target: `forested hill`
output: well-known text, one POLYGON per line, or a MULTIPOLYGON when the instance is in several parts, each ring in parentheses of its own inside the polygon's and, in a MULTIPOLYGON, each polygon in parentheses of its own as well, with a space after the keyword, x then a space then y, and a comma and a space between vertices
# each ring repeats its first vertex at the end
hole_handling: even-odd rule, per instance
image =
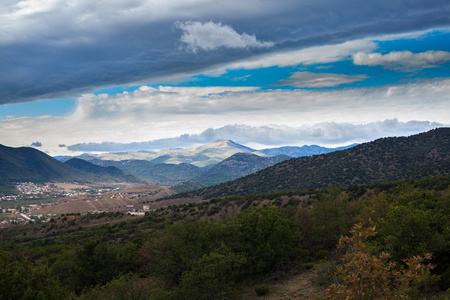
POLYGON ((346 150, 308 157, 293 158, 245 177, 215 186, 187 193, 179 194, 178 197, 188 197, 201 196, 205 199, 227 196, 269 193, 280 191, 315 189, 331 186, 344 186, 395 180, 420 178, 424 177, 450 174, 450 128, 440 128, 428 132, 406 137, 400 137, 384 138, 362 144, 346 150))

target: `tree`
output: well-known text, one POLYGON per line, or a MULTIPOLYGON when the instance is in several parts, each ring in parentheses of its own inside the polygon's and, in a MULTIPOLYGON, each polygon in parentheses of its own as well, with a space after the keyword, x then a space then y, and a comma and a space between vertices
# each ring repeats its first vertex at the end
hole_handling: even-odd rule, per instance
POLYGON ((17 260, 12 258, 5 252, 0 250, 0 300, 7 299, 68 299, 68 294, 61 286, 56 277, 51 275, 49 269, 45 265, 36 266, 24 258, 17 260))
POLYGON ((312 251, 314 252, 319 251, 324 249, 328 250, 332 250, 338 241, 340 236, 348 232, 348 231, 355 222, 354 217, 356 214, 354 203, 349 202, 349 195, 336 187, 329 187, 324 193, 320 195, 318 201, 312 204, 313 208, 311 213, 309 222, 311 231, 309 243, 312 245, 312 251))
POLYGON ((299 245, 301 239, 299 223, 297 223, 295 210, 291 207, 284 209, 268 207, 252 208, 243 212, 237 216, 235 222, 239 228, 242 248, 247 257, 246 269, 252 274, 258 274, 276 271, 285 271, 290 268, 296 263, 304 259, 306 251, 300 248, 299 245))
POLYGON ((226 299, 235 293, 236 283, 236 278, 239 274, 239 270, 245 262, 245 257, 241 255, 237 255, 226 249, 212 252, 208 254, 204 254, 203 257, 196 261, 191 269, 183 273, 178 291, 182 299, 208 300, 209 299, 226 299))

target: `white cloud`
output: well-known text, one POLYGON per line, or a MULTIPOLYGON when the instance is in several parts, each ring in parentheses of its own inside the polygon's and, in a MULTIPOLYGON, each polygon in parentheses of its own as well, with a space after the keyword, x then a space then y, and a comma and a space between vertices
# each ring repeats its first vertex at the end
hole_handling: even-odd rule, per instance
MULTIPOLYGON (((72 115, 65 117, 12 117, 0 121, 0 129, 1 143, 10 146, 25 146, 38 139, 42 144, 42 149, 57 149, 48 151, 62 151, 60 144, 71 145, 79 143, 90 143, 113 142, 127 143, 158 140, 185 134, 193 135, 202 133, 207 128, 219 128, 232 124, 242 124, 252 127, 261 128, 270 124, 294 128, 327 122, 361 124, 371 123, 396 118, 401 122, 413 120, 423 121, 427 120, 449 125, 450 79, 438 79, 406 84, 367 88, 354 88, 323 90, 259 90, 254 87, 161 87, 157 88, 143 87, 133 92, 114 95, 95 95, 89 94, 79 98, 77 108, 72 115)), ((271 137, 274 141, 278 137, 287 144, 291 144, 285 133, 279 134, 272 130, 271 137)), ((261 139, 267 134, 262 132, 261 139)))
POLYGON ((230 26, 212 22, 184 21, 186 22, 177 22, 176 26, 183 30, 183 34, 179 40, 185 44, 194 52, 200 49, 208 51, 217 49, 222 47, 233 48, 269 48, 273 46, 274 42, 264 42, 258 41, 254 35, 249 35, 245 33, 241 34, 238 33, 230 26))
POLYGON ((309 87, 313 88, 330 87, 339 86, 337 85, 352 83, 358 81, 362 81, 368 77, 364 75, 351 75, 328 73, 315 73, 304 71, 306 72, 295 72, 292 76, 285 80, 281 81, 278 85, 290 85, 298 87, 309 87))
POLYGON ((409 51, 393 51, 384 55, 379 53, 368 53, 359 52, 353 55, 353 63, 357 65, 362 65, 375 66, 379 65, 385 68, 402 71, 409 71, 426 68, 435 67, 446 62, 450 61, 450 52, 444 51, 437 51, 429 50, 429 51, 417 53, 413 53, 409 51))

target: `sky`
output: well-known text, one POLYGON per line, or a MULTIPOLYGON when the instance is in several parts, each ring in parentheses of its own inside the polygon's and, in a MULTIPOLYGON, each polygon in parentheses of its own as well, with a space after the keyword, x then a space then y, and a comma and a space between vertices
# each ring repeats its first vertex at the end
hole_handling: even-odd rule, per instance
POLYGON ((13 147, 32 146, 51 155, 75 155, 88 152, 129 151, 192 147, 219 139, 229 139, 255 149, 306 145, 339 146, 370 141, 381 137, 410 135, 450 125, 450 2, 446 0, 377 1, 335 0, 250 0, 243 1, 183 0, 164 1, 150 0, 2 0, 0 7, 0 144, 13 147))

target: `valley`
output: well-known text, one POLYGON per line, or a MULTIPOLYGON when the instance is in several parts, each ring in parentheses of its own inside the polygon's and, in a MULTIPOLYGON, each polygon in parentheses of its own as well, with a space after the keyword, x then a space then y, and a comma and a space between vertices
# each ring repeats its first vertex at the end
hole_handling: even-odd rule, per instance
MULTIPOLYGON (((391 267, 385 272, 407 272, 400 262, 410 259, 409 266, 422 270, 420 274, 410 276, 405 287, 393 279, 387 279, 389 288, 385 293, 402 293, 406 298, 416 293, 436 300, 448 296, 450 239, 448 234, 450 190, 450 128, 438 129, 407 137, 384 138, 342 150, 317 155, 292 158, 285 155, 263 156, 248 152, 232 154, 220 162, 203 170, 188 181, 169 187, 151 184, 144 179, 118 168, 123 164, 143 169, 154 164, 149 161, 135 160, 113 161, 72 158, 64 163, 32 151, 37 165, 50 170, 64 169, 64 181, 52 171, 46 175, 40 170, 38 182, 7 179, 15 192, 2 195, 0 219, 0 260, 21 262, 17 264, 5 264, 9 270, 20 268, 32 258, 34 262, 27 276, 33 278, 47 265, 46 285, 63 299, 106 299, 126 287, 126 298, 140 293, 147 299, 180 299, 187 295, 194 300, 201 293, 211 299, 221 294, 237 299, 257 299, 261 293, 267 293, 266 299, 305 297, 310 299, 321 298, 333 292, 331 275, 347 281, 347 275, 338 273, 338 265, 347 265, 345 250, 338 250, 340 238, 355 239, 357 229, 377 236, 366 241, 375 253, 389 253, 384 263, 374 259, 378 268, 391 267), (196 190, 182 191, 190 183, 196 190)), ((362 248, 356 248, 363 255, 373 255, 362 248)), ((374 272, 367 280, 380 281, 374 272)), ((19 171, 11 169, 10 173, 18 178, 19 171)), ((11 162, 15 151, 8 148, 11 162)), ((368 267, 360 260, 363 269, 368 267)))

